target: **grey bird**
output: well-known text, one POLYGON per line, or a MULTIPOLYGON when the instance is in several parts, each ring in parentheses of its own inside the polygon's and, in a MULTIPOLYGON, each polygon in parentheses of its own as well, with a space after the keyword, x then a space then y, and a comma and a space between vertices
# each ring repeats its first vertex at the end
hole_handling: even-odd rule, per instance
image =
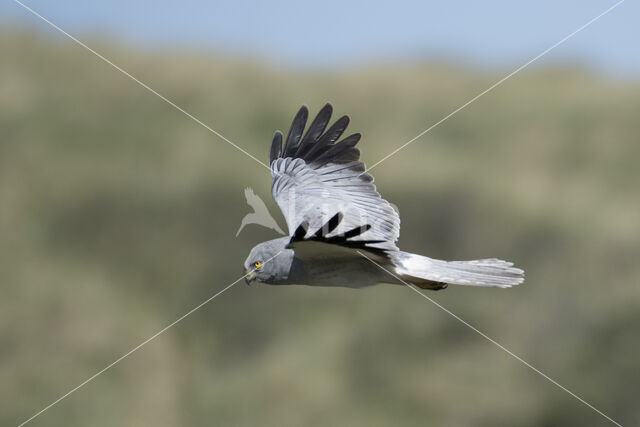
POLYGON ((274 285, 299 284, 303 285, 360 288, 380 283, 397 284, 409 283, 424 289, 438 290, 446 288, 449 284, 487 287, 491 286, 505 288, 524 282, 524 272, 509 262, 493 258, 467 261, 444 261, 402 251, 395 245, 399 237, 400 221, 398 213, 377 192, 371 175, 367 173, 356 145, 362 136, 358 133, 350 135, 339 141, 349 122, 349 116, 342 116, 329 127, 333 107, 326 103, 304 133, 308 117, 308 108, 303 105, 295 116, 283 146, 283 134, 277 130, 272 141, 269 159, 272 181, 271 191, 286 220, 290 235, 258 244, 251 251, 244 264, 247 285, 254 281, 274 285))

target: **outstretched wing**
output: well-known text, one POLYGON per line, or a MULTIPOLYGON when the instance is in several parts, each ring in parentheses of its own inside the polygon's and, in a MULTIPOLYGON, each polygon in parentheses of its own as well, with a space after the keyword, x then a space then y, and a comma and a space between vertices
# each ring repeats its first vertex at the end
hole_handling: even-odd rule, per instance
MULTIPOLYGON (((275 133, 270 150, 270 166, 273 179, 272 194, 283 213, 291 236, 301 232, 300 226, 304 224, 304 232, 319 230, 340 212, 340 218, 336 227, 322 237, 326 239, 343 234, 355 229, 366 228, 362 232, 350 237, 349 241, 369 241, 369 247, 387 250, 397 250, 395 243, 399 237, 400 217, 390 204, 379 195, 373 183, 373 177, 365 171, 365 165, 359 160, 360 152, 355 146, 360 139, 360 133, 352 134, 339 141, 349 122, 348 116, 343 116, 327 129, 332 113, 332 106, 326 103, 304 134, 309 111, 306 106, 301 107, 295 117, 283 147, 283 135, 279 130, 275 133)), ((344 242, 336 240, 332 242, 344 246, 344 242)))

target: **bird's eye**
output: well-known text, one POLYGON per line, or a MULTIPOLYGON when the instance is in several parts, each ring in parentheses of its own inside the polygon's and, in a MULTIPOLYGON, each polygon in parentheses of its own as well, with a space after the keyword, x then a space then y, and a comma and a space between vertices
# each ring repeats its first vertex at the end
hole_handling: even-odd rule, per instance
POLYGON ((255 268, 259 268, 263 263, 260 261, 256 261, 258 262, 254 262, 254 264, 253 264, 255 268))

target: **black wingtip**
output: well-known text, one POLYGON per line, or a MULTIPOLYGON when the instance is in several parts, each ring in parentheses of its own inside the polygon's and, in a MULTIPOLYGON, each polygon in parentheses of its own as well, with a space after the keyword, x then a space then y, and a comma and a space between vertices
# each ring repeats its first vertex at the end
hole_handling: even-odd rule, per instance
POLYGON ((314 161, 319 165, 323 165, 329 162, 342 163, 359 160, 359 150, 355 148, 361 137, 361 133, 355 133, 334 144, 333 144, 326 149, 315 156, 314 161))
POLYGON ((320 110, 318 113, 318 116, 326 116, 329 118, 326 120, 329 120, 333 113, 333 107, 331 103, 327 102, 320 110))
POLYGON ((330 116, 332 115, 333 111, 333 107, 331 103, 329 102, 327 102, 320 110, 318 114, 325 113, 323 114, 327 114, 330 116))
POLYGON ((282 147, 283 135, 281 131, 277 130, 274 134, 271 145, 269 160, 269 165, 275 160, 281 156, 282 152, 282 147))
POLYGON ((282 136, 274 136, 274 140, 279 137, 280 147, 272 142, 270 154, 270 163, 279 158, 301 158, 308 164, 313 164, 316 168, 330 162, 339 163, 345 163, 359 160, 359 150, 354 148, 361 138, 359 133, 352 134, 339 141, 350 122, 349 115, 344 115, 339 118, 330 126, 329 125, 333 111, 332 103, 327 102, 320 110, 305 132, 305 128, 309 117, 309 110, 306 105, 302 105, 296 114, 287 135, 282 145, 282 136))
POLYGON ((310 151, 315 145, 317 141, 325 130, 330 121, 333 110, 331 104, 327 103, 318 113, 310 125, 308 129, 297 146, 294 156, 297 158, 301 158, 306 159, 306 153, 310 151))
POLYGON ((307 105, 302 105, 293 119, 290 129, 288 133, 282 155, 285 157, 293 157, 297 148, 297 144, 301 139, 308 117, 309 111, 307 105))

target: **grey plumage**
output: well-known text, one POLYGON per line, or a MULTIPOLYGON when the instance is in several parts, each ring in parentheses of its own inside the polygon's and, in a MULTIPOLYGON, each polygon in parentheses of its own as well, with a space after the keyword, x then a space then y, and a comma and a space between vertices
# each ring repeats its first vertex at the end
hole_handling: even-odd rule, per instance
POLYGON ((264 242, 253 248, 244 264, 248 281, 255 280, 270 284, 300 284, 359 288, 379 283, 400 283, 406 281, 425 289, 443 289, 449 284, 479 286, 509 287, 523 282, 525 274, 511 263, 496 259, 487 259, 468 261, 443 261, 401 251, 396 246, 400 228, 400 217, 389 203, 380 196, 373 183, 373 178, 359 159, 360 151, 355 147, 361 136, 356 133, 339 140, 349 123, 349 116, 343 116, 327 129, 332 113, 332 106, 326 103, 304 134, 309 111, 304 105, 297 113, 285 140, 280 130, 275 133, 270 150, 270 165, 272 177, 272 194, 283 213, 289 230, 289 236, 264 242), (361 255, 362 253, 393 273, 394 277, 361 255))

